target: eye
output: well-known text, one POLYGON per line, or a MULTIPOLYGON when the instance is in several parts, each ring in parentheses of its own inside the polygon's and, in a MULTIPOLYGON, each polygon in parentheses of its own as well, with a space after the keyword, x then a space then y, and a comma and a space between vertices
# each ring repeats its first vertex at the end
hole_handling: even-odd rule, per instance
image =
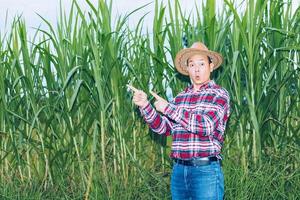
POLYGON ((190 67, 194 67, 194 63, 189 63, 188 67, 189 66, 190 67))

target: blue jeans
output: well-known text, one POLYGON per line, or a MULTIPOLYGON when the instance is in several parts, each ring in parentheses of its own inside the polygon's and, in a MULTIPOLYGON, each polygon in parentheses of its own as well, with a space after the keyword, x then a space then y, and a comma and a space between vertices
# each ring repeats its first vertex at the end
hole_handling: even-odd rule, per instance
POLYGON ((219 161, 210 163, 210 165, 200 166, 187 166, 176 163, 174 163, 171 178, 171 187, 172 199, 175 200, 218 200, 223 199, 224 193, 224 177, 222 169, 220 165, 219 161))

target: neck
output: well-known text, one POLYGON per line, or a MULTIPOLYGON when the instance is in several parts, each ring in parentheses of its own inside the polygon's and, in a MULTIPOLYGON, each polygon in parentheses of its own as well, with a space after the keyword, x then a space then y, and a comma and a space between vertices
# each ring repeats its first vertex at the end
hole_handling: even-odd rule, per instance
POLYGON ((208 80, 199 84, 197 84, 193 83, 193 90, 196 91, 200 89, 201 87, 202 86, 210 81, 210 79, 208 79, 208 80))

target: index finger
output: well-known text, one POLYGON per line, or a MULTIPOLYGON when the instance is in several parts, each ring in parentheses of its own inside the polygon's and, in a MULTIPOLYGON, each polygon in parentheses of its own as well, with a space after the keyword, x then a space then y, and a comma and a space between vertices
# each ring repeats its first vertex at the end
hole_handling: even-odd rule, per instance
POLYGON ((162 99, 162 97, 161 97, 152 91, 150 91, 151 95, 155 97, 157 100, 162 99))
POLYGON ((130 88, 132 91, 136 92, 140 91, 138 89, 128 84, 126 84, 128 88, 130 88))

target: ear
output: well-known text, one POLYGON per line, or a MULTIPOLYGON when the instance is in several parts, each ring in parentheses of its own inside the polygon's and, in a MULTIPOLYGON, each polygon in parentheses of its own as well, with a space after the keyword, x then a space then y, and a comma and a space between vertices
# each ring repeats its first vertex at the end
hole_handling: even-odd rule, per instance
POLYGON ((210 63, 210 71, 211 73, 214 69, 214 64, 212 63, 210 63))

